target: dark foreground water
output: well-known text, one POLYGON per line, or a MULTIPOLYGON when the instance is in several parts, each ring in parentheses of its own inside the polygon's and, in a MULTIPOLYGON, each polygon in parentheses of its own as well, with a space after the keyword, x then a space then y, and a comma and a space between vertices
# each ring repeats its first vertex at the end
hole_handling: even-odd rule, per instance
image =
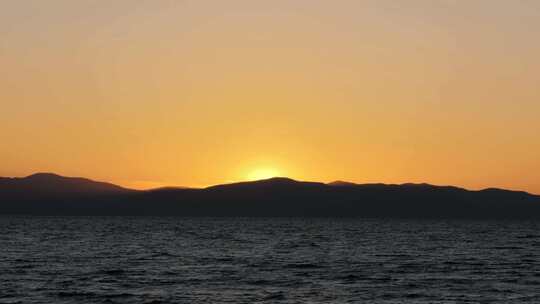
POLYGON ((86 218, 2 217, 0 221, 0 303, 357 303, 540 303, 540 225, 533 222, 400 221, 393 220, 267 219, 113 218, 86 218))

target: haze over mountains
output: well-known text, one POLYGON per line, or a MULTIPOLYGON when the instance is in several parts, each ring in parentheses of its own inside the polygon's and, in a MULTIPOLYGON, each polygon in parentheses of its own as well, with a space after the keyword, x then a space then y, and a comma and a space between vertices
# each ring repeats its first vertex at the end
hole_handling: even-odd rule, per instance
POLYGON ((384 184, 357 184, 340 181, 327 184, 314 182, 301 182, 286 178, 280 178, 215 186, 203 189, 175 188, 166 188, 144 191, 131 190, 108 183, 98 182, 82 178, 71 178, 49 173, 41 173, 22 178, 0 178, 0 214, 43 215, 141 215, 192 216, 285 217, 373 217, 404 218, 474 218, 497 219, 540 219, 540 196, 523 192, 498 189, 487 189, 479 191, 471 191, 456 187, 421 184, 388 185, 384 184))

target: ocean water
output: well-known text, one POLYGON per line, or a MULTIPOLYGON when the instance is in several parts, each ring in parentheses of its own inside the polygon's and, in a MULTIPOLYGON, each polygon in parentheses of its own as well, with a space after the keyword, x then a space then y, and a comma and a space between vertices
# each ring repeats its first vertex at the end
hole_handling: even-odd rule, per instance
POLYGON ((341 219, 241 219, 237 218, 215 219, 184 218, 62 217, 0 217, 0 303, 540 303, 540 223, 532 222, 448 221, 341 219))

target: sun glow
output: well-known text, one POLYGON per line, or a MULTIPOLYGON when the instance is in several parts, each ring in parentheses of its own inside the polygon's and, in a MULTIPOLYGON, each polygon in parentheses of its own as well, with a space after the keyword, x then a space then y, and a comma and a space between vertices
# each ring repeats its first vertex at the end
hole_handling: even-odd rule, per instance
POLYGON ((271 168, 261 168, 253 170, 246 175, 246 179, 250 181, 260 180, 269 179, 271 178, 280 176, 280 172, 278 170, 271 168))

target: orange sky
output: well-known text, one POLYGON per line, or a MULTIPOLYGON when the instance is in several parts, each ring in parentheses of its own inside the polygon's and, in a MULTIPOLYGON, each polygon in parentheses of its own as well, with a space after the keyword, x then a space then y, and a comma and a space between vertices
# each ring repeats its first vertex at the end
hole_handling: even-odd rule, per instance
POLYGON ((168 185, 202 186, 278 174, 304 180, 402 183, 419 182, 456 185, 474 189, 492 186, 540 192, 540 2, 535 0, 507 1, 488 0, 464 1, 311 0, 239 1, 172 0, 108 1, 84 0, 9 0, 0 2, 0 176, 22 176, 42 171, 109 181, 132 187, 144 188, 168 185))

